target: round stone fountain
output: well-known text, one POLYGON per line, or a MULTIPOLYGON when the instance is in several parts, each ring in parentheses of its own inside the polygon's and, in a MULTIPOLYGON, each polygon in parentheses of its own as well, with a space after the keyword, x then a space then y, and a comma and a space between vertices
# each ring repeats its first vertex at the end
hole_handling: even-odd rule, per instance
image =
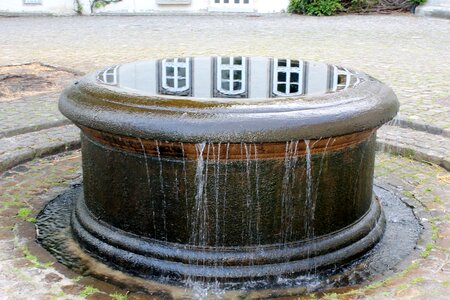
POLYGON ((140 276, 161 275, 176 279, 236 281, 294 275, 342 265, 361 255, 374 246, 383 234, 385 220, 378 201, 373 192, 373 175, 377 128, 393 118, 398 110, 398 101, 390 88, 368 75, 342 67, 304 60, 243 57, 209 57, 205 58, 182 58, 145 61, 113 66, 86 76, 66 89, 60 99, 60 111, 82 129, 83 193, 77 201, 72 218, 73 232, 80 245, 92 255, 118 268, 140 276))

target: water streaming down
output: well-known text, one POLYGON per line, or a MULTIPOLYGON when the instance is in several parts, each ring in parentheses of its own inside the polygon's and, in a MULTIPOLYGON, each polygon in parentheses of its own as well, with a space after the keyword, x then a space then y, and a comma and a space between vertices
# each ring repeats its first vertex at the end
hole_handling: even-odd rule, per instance
POLYGON ((166 193, 164 185, 163 167, 162 163, 160 150, 159 145, 157 140, 155 140, 156 149, 157 153, 157 157, 159 166, 159 173, 160 191, 162 195, 162 213, 163 225, 165 240, 167 240, 167 220, 166 215, 167 211, 166 193))
POLYGON ((203 155, 207 143, 203 142, 195 145, 196 152, 197 156, 197 165, 195 177, 195 184, 196 188, 195 201, 193 216, 195 216, 192 220, 192 228, 190 240, 192 245, 206 245, 207 239, 207 219, 208 215, 207 200, 207 196, 205 192, 206 184, 207 174, 205 170, 205 161, 203 155))
POLYGON ((305 223, 304 227, 306 232, 306 239, 310 239, 314 238, 314 230, 313 226, 315 210, 315 204, 312 198, 312 193, 313 183, 311 167, 311 157, 310 140, 304 140, 306 148, 305 152, 306 174, 306 187, 305 210, 305 223))
MULTIPOLYGON (((226 149, 224 165, 225 170, 224 173, 224 186, 226 187, 228 182, 228 178, 229 158, 230 143, 226 143, 226 149)), ((223 202, 222 207, 222 228, 225 228, 226 223, 226 219, 227 199, 227 190, 226 188, 223 192, 223 196, 222 201, 223 202)), ((221 239, 222 244, 225 244, 226 234, 225 230, 222 233, 222 241, 221 239)))
POLYGON ((215 153, 215 149, 213 146, 214 166, 214 181, 215 185, 214 188, 215 194, 214 192, 215 200, 214 210, 215 212, 215 245, 219 247, 220 237, 219 235, 220 231, 220 223, 219 219, 220 209, 219 211, 220 205, 219 201, 220 189, 220 168, 221 164, 220 157, 221 143, 218 143, 217 148, 217 158, 216 160, 214 153, 215 153))
MULTIPOLYGON (((186 161, 186 155, 184 146, 183 142, 180 142, 181 149, 182 153, 182 170, 184 187, 184 191, 185 207, 188 208, 189 206, 189 199, 187 186, 188 182, 187 176, 186 161)), ((185 212, 186 214, 186 228, 188 228, 191 226, 190 219, 191 212, 190 212, 187 208, 185 212)))
POLYGON ((286 143, 284 163, 284 167, 283 188, 281 198, 282 203, 281 204, 282 209, 281 220, 281 225, 282 229, 281 236, 281 243, 286 243, 291 241, 293 232, 293 222, 295 217, 295 213, 294 208, 295 204, 294 201, 298 201, 301 199, 295 199, 293 194, 296 183, 296 167, 298 159, 298 147, 299 141, 291 141, 286 143))
MULTIPOLYGON (((148 191, 151 196, 152 193, 152 188, 149 169, 148 163, 148 159, 145 147, 143 143, 141 138, 138 138, 138 140, 142 149, 142 153, 144 158, 145 168, 146 172, 147 182, 148 191)), ((153 233, 155 236, 156 234, 156 228, 155 207, 153 197, 151 197, 152 201, 151 200, 152 213, 153 233)))
POLYGON ((256 240, 257 245, 260 245, 261 243, 260 225, 261 219, 261 208, 259 190, 259 169, 258 165, 259 165, 258 157, 257 148, 256 144, 253 144, 254 148, 254 155, 255 175, 255 187, 256 207, 256 231, 257 235, 256 240))

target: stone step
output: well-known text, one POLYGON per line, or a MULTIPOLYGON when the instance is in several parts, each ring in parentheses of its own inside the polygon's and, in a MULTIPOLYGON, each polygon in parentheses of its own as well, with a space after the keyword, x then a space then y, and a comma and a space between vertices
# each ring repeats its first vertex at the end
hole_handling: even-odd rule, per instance
POLYGON ((411 129, 385 125, 378 130, 377 137, 378 148, 382 151, 404 156, 413 158, 413 159, 426 161, 441 166, 447 170, 450 170, 450 138, 440 135, 436 135, 421 131, 416 131, 411 129))
POLYGON ((0 138, 0 173, 19 164, 33 159, 37 157, 42 157, 64 151, 75 149, 80 147, 80 142, 79 129, 73 125, 68 125, 17 135, 12 137, 0 138))
POLYGON ((0 101, 0 138, 10 137, 44 129, 71 124, 71 122, 60 113, 58 109, 58 99, 61 92, 55 92, 53 93, 43 94, 25 97, 19 99, 4 101, 0 101))

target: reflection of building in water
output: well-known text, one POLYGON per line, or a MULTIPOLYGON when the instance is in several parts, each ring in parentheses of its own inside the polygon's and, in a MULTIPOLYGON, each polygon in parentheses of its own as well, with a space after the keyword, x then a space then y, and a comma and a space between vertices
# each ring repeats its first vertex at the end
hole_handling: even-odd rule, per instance
POLYGON ((303 61, 298 60, 282 59, 274 59, 272 63, 273 74, 272 81, 272 96, 293 96, 305 94, 306 89, 307 69, 307 63, 303 61))
POLYGON ((112 85, 118 84, 122 88, 136 90, 152 95, 192 96, 198 98, 239 98, 262 99, 266 98, 307 95, 317 95, 344 90, 358 84, 360 80, 356 73, 344 68, 317 62, 297 60, 239 57, 187 58, 166 59, 155 61, 147 61, 121 65, 120 67, 114 66, 99 73, 98 77, 100 81, 112 85))
POLYGON ((214 97, 229 97, 246 98, 248 97, 247 82, 248 65, 246 57, 218 57, 214 59, 215 81, 214 97))
POLYGON ((187 96, 191 96, 192 91, 191 86, 192 86, 191 79, 191 58, 176 58, 174 59, 164 59, 159 61, 160 79, 160 84, 159 89, 161 94, 174 95, 187 96))
POLYGON ((116 66, 112 66, 99 73, 97 79, 106 84, 111 85, 117 85, 118 83, 118 71, 119 65, 114 65, 116 66))
POLYGON ((334 92, 344 90, 359 83, 359 78, 346 68, 330 65, 329 74, 328 73, 329 79, 329 84, 328 89, 330 92, 334 92))

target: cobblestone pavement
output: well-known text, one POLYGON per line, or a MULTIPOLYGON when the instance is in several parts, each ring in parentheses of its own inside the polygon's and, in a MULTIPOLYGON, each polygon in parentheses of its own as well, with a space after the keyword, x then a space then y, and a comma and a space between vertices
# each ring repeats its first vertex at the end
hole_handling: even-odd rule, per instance
POLYGON ((323 18, 284 15, 255 17, 235 16, 150 16, 116 17, 0 18, 0 65, 17 64, 32 61, 37 61, 87 72, 107 65, 135 60, 171 56, 219 54, 235 54, 309 58, 349 66, 367 72, 393 87, 402 104, 401 116, 410 120, 427 122, 442 128, 450 128, 450 88, 447 81, 450 76, 450 23, 446 20, 430 18, 419 18, 409 14, 391 15, 354 15, 323 18))
MULTIPOLYGON (((127 292, 93 279, 72 273, 60 265, 44 251, 34 243, 34 218, 45 203, 69 187, 71 183, 81 180, 80 151, 74 151, 32 161, 15 167, 0 175, 0 283, 1 299, 81 299, 85 297, 89 299, 121 299, 127 292)), ((366 298, 379 299, 445 299, 450 292, 450 200, 448 196, 450 192, 450 178, 448 172, 436 166, 378 152, 376 163, 376 184, 388 186, 397 192, 409 206, 413 207, 425 230, 414 254, 382 279, 371 284, 358 288, 330 291, 324 294, 310 295, 304 299, 346 299, 366 298)), ((146 297, 139 294, 129 293, 127 299, 158 299, 158 296, 146 297)))

